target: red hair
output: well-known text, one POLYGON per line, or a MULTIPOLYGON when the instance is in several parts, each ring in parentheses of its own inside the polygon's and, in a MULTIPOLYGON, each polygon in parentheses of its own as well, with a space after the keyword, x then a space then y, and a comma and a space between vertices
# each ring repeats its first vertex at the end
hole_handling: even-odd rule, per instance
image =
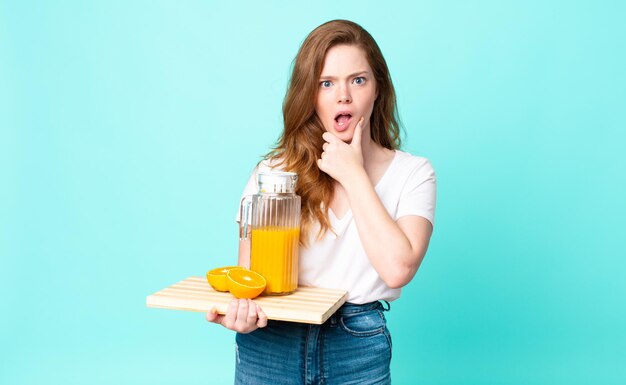
POLYGON ((333 20, 321 25, 312 31, 303 42, 294 61, 292 74, 283 104, 284 129, 275 148, 266 155, 266 159, 274 160, 286 171, 292 171, 298 174, 297 194, 301 196, 302 203, 301 216, 301 243, 306 245, 312 225, 317 222, 321 226, 316 237, 321 238, 331 227, 328 215, 328 208, 334 192, 334 180, 318 168, 316 161, 320 158, 324 141, 322 135, 325 130, 315 111, 320 76, 328 49, 338 45, 353 45, 362 49, 372 70, 378 93, 373 109, 370 122, 371 140, 388 150, 400 148, 399 128, 395 92, 386 62, 376 42, 368 32, 356 23, 345 20, 333 20))

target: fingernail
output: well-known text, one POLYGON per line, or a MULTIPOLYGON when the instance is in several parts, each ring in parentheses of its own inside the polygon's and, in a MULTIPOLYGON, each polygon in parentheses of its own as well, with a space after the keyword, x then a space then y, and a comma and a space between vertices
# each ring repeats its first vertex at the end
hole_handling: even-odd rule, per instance
POLYGON ((211 313, 217 313, 217 309, 216 306, 212 306, 210 310, 208 311, 211 313))

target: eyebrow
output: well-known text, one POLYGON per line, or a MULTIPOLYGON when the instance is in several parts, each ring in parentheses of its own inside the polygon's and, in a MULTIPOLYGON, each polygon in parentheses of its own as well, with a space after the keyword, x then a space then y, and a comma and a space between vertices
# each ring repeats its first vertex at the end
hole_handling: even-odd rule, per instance
MULTIPOLYGON (((348 78, 355 77, 355 76, 369 74, 369 72, 367 71, 361 71, 359 72, 358 72, 348 75, 348 78)), ((338 77, 327 75, 322 75, 321 74, 320 79, 325 79, 336 80, 337 78, 338 77)))

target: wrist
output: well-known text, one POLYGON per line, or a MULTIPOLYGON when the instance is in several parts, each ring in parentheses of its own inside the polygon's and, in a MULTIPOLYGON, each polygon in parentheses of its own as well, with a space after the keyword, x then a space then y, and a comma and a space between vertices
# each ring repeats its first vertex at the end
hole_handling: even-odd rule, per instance
POLYGON ((348 196, 352 196, 353 194, 357 194, 362 191, 369 186, 371 186, 371 183, 367 174, 362 167, 354 172, 347 175, 343 182, 341 183, 346 192, 348 196))

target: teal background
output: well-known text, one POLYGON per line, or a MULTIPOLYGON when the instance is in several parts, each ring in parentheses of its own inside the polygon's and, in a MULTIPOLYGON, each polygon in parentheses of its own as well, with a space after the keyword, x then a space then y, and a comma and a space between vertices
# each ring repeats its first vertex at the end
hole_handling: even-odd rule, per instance
POLYGON ((0 384, 225 384, 233 382, 234 344, 232 333, 205 322, 203 314, 145 308, 145 296, 181 279, 236 260, 237 228, 234 220, 241 191, 252 167, 276 140, 281 129, 281 105, 292 59, 309 30, 333 18, 349 18, 361 24, 376 38, 386 56, 395 84, 405 133, 404 150, 430 158, 438 175, 437 222, 429 252, 417 276, 405 289, 387 317, 394 339, 393 384, 626 384, 626 260, 626 166, 623 155, 626 145, 626 55, 624 51, 626 6, 620 1, 443 1, 419 2, 337 1, 300 2, 134 1, 87 2, 0 1, 0 384))

